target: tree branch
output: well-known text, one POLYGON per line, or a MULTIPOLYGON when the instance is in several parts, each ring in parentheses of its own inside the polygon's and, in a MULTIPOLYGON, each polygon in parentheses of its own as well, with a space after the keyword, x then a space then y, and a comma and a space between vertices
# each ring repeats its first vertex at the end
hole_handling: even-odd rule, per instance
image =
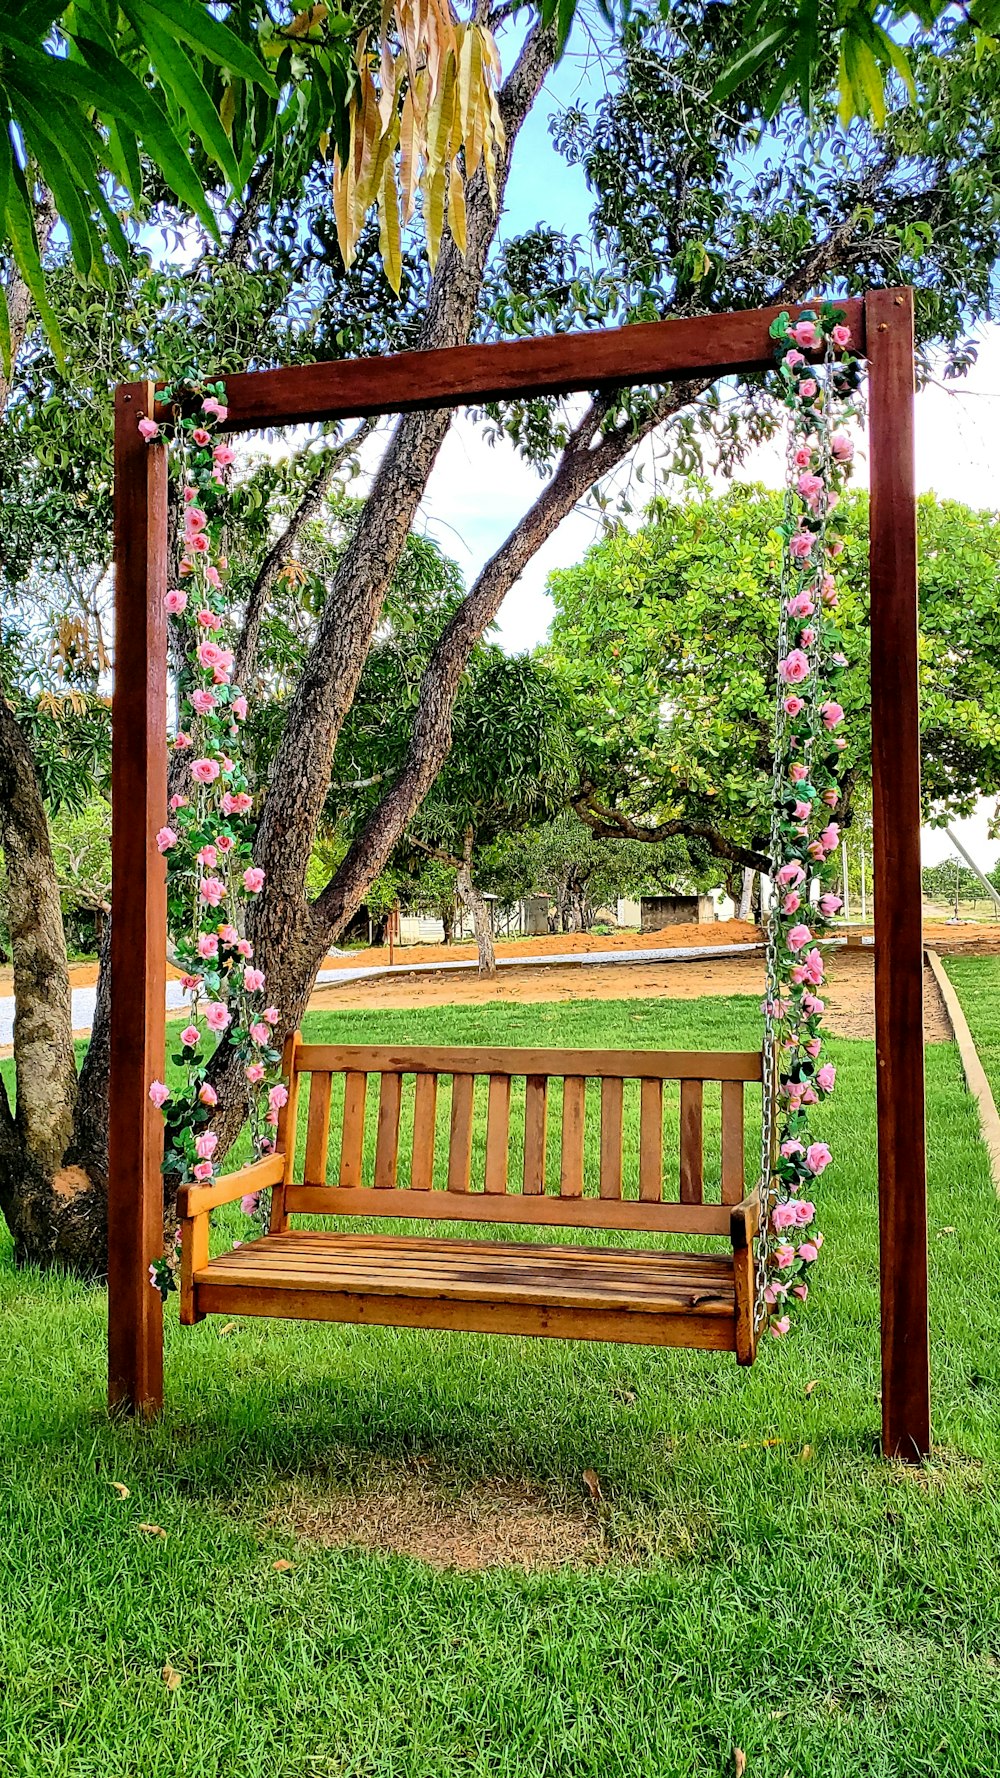
POLYGON ((677 818, 649 827, 637 824, 630 817, 599 802, 594 791, 588 788, 571 799, 571 805, 581 820, 596 837, 637 841, 656 844, 675 837, 696 838, 708 844, 714 856, 726 861, 766 873, 771 869, 767 852, 757 849, 765 843, 759 840, 753 848, 733 841, 712 824, 686 818, 677 818))

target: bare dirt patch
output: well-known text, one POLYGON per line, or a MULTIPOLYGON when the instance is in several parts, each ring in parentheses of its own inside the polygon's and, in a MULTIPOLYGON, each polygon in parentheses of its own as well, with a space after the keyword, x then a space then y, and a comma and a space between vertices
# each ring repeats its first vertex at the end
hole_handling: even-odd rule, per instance
POLYGON ((422 1479, 405 1477, 372 1491, 337 1493, 296 1491, 268 1516, 267 1523, 276 1530, 324 1547, 354 1548, 405 1555, 438 1569, 474 1572, 496 1568, 519 1569, 532 1574, 568 1566, 593 1566, 609 1558, 596 1513, 582 1504, 573 1510, 556 1509, 540 1491, 523 1482, 484 1482, 473 1491, 446 1494, 422 1479))
MULTIPOLYGON (((374 978, 367 982, 331 984, 317 990, 309 1003, 312 1010, 407 1009, 447 1005, 517 1004, 615 999, 634 1000, 653 998, 688 1000, 708 996, 738 995, 761 996, 764 985, 764 959, 760 953, 711 959, 509 968, 501 971, 494 981, 482 981, 474 971, 447 971, 374 978)), ((857 950, 838 949, 830 953, 826 1021, 832 1034, 871 1040, 874 1035, 874 956, 871 947, 857 950)), ((941 997, 928 967, 924 971, 925 1036, 928 1042, 949 1041, 952 1035, 941 997)))

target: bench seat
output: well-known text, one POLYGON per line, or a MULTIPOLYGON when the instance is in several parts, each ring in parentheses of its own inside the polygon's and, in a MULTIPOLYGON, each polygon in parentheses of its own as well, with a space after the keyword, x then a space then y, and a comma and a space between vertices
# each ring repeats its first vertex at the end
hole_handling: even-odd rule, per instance
POLYGON ((218 1255, 195 1273, 193 1280, 195 1314, 247 1314, 389 1325, 596 1339, 655 1345, 703 1345, 722 1350, 735 1350, 735 1289, 732 1257, 633 1249, 551 1246, 529 1243, 332 1233, 300 1228, 266 1236, 218 1255))

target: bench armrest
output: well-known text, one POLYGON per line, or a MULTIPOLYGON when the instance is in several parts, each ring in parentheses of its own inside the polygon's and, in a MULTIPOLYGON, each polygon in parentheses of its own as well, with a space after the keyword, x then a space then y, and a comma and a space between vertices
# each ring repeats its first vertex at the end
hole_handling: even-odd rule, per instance
POLYGON ((731 1239, 734 1250, 742 1250, 752 1246, 758 1232, 760 1201, 760 1186, 732 1208, 730 1220, 731 1239))
POLYGON ((178 1215, 182 1221, 207 1212, 216 1207, 239 1199, 243 1196, 281 1183, 284 1170, 284 1155, 276 1154, 258 1161, 236 1172, 220 1176, 209 1185, 186 1184, 179 1189, 177 1197, 178 1215))

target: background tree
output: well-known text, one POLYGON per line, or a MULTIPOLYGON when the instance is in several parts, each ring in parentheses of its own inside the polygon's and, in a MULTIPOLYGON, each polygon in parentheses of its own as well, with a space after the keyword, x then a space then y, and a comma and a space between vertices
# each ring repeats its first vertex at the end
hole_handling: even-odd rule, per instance
POLYGON ((714 887, 721 877, 710 858, 695 862, 685 840, 677 838, 658 844, 599 838, 584 828, 568 810, 556 818, 507 840, 498 841, 483 854, 480 869, 482 883, 505 903, 533 894, 545 895, 555 908, 555 929, 564 932, 585 931, 599 907, 613 908, 618 899, 714 887))
MULTIPOLYGON (((757 487, 736 487, 723 496, 654 502, 648 523, 633 533, 620 526, 590 550, 581 565, 550 577, 556 612, 547 657, 576 703, 583 775, 573 800, 580 819, 597 835, 655 841, 681 836, 700 843, 725 864, 730 892, 738 900, 737 876, 743 867, 766 869, 781 540, 782 496, 757 487)), ((979 798, 1000 791, 1000 517, 922 495, 918 507, 921 560, 920 598, 923 790, 926 818, 941 822, 971 812, 979 798)), ((856 670, 845 677, 847 751, 841 819, 849 828, 856 794, 866 801, 870 772, 869 638, 866 495, 854 494, 843 505, 848 537, 841 576, 845 647, 856 670)))

